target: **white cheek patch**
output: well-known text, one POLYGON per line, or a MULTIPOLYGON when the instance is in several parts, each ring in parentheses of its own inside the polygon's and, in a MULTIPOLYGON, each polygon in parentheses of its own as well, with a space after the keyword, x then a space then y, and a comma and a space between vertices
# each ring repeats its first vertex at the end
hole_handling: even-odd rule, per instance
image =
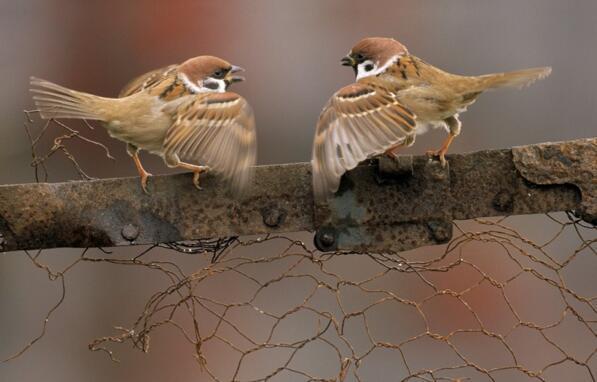
POLYGON ((201 88, 201 92, 215 92, 222 93, 226 91, 227 86, 225 81, 221 79, 216 79, 209 77, 203 81, 203 85, 201 88))
POLYGON ((379 67, 378 64, 370 60, 365 61, 361 63, 357 66, 357 75, 356 79, 357 81, 361 79, 366 77, 375 76, 384 72, 399 59, 399 55, 395 55, 386 62, 383 66, 379 67), (368 71, 366 69, 367 66, 373 66, 373 69, 368 71))
POLYGON ((377 69, 377 64, 370 60, 367 60, 357 65, 357 81, 363 78, 374 75, 374 74, 378 68, 377 69), (369 71, 366 69, 370 69, 369 71))
POLYGON ((224 80, 211 78, 207 78, 201 85, 198 83, 193 83, 184 73, 179 73, 179 77, 182 81, 186 87, 194 93, 198 93, 215 92, 221 93, 226 91, 226 84, 224 80))

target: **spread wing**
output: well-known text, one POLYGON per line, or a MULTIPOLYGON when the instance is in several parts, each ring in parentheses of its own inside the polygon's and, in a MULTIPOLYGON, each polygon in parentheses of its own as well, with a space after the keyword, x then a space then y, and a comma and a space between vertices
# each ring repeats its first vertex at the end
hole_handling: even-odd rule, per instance
POLYGON ((120 98, 124 97, 129 96, 140 91, 151 87, 160 82, 163 78, 168 76, 172 74, 176 69, 179 65, 169 65, 169 66, 157 69, 154 70, 141 75, 132 80, 123 87, 118 96, 120 98))
POLYGON ((237 94, 229 92, 223 93, 206 93, 188 96, 172 111, 173 119, 173 125, 169 128, 164 143, 164 150, 165 156, 175 154, 181 159, 208 166, 215 171, 224 175, 230 182, 234 191, 241 192, 248 184, 252 175, 252 168, 256 161, 256 132, 253 112, 246 100, 237 94))
POLYGON ((315 198, 321 200, 337 190, 343 173, 356 167, 361 161, 383 152, 413 134, 416 123, 414 114, 398 101, 394 94, 380 86, 363 81, 343 88, 333 95, 322 111, 317 125, 312 154, 313 182, 315 198))

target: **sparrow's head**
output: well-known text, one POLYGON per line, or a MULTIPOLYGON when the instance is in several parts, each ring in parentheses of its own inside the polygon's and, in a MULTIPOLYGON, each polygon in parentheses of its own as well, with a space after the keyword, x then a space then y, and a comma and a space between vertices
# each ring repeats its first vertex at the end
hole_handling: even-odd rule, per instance
POLYGON ((358 80, 367 77, 382 73, 399 58, 408 53, 407 48, 399 42, 391 38, 375 37, 361 39, 351 50, 348 55, 341 59, 342 65, 352 67, 358 80))
POLYGON ((234 75, 234 73, 245 71, 241 67, 233 65, 222 59, 212 56, 199 56, 190 59, 181 64, 178 70, 178 74, 185 85, 188 89, 194 92, 225 92, 230 84, 237 82, 244 81, 243 77, 234 75))

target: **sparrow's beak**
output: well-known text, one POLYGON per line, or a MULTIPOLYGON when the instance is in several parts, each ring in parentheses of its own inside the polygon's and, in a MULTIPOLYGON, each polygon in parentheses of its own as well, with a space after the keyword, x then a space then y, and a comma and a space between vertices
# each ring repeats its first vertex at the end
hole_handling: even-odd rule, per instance
POLYGON ((226 83, 228 86, 233 83, 245 81, 245 77, 232 75, 234 73, 243 72, 245 71, 242 67, 234 65, 233 64, 225 79, 226 83))
POLYGON ((228 80, 229 84, 238 82, 242 82, 245 81, 245 78, 241 76, 231 76, 228 80))
POLYGON ((245 69, 239 66, 233 65, 232 64, 230 71, 230 73, 244 72, 245 70, 245 69))
POLYGON ((345 66, 355 67, 357 63, 356 62, 352 56, 348 55, 341 59, 341 63, 344 67, 345 66))

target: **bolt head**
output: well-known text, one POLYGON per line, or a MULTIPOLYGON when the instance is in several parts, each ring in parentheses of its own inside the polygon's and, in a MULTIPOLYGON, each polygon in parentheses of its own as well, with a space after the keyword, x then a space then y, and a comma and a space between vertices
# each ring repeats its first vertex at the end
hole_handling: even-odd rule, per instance
POLYGON ((314 239, 314 243, 317 249, 324 252, 337 250, 336 232, 333 228, 327 227, 323 227, 318 230, 315 235, 314 239))
POLYGON ((282 209, 275 207, 265 208, 262 212, 263 222, 266 226, 273 228, 278 227, 283 223, 286 216, 286 212, 282 209))
POLYGON ((134 241, 139 235, 139 228, 135 225, 129 223, 125 225, 122 229, 121 233, 123 237, 124 238, 129 241, 134 241))

